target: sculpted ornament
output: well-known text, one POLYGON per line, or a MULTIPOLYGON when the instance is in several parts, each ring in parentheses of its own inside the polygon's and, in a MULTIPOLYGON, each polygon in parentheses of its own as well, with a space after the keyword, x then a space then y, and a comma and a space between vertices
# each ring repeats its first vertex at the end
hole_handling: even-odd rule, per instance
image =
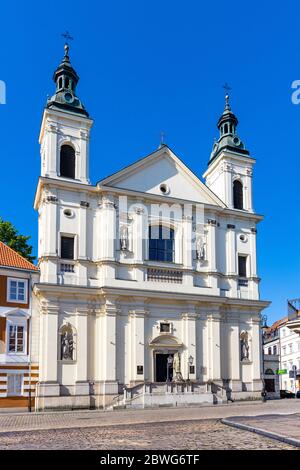
POLYGON ((204 236, 198 235, 196 239, 196 256, 197 260, 202 261, 204 261, 206 253, 205 254, 206 248, 206 244, 204 236))
POLYGON ((177 352, 174 354, 173 363, 173 382, 183 382, 183 379, 181 371, 181 362, 179 352, 177 352))
POLYGON ((241 333, 240 338, 241 355, 241 359, 242 361, 249 360, 249 342, 248 333, 244 331, 244 332, 241 333))
POLYGON ((120 228, 120 247, 121 251, 128 251, 129 249, 129 234, 127 225, 122 225, 120 228))
POLYGON ((61 359, 64 360, 73 360, 73 353, 74 347, 73 334, 71 331, 65 330, 61 337, 61 359))

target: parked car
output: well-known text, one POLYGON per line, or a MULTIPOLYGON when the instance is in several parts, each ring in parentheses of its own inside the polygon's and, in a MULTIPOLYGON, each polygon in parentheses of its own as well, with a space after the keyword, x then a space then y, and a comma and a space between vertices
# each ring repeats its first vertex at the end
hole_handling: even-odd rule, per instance
MULTIPOLYGON (((295 398, 295 393, 292 392, 287 390, 280 390, 280 398, 295 398)), ((297 394, 298 395, 298 391, 297 394)), ((298 398, 298 396, 296 397, 298 398)), ((299 397, 300 399, 300 396, 299 397)))
POLYGON ((298 390, 296 394, 296 397, 299 398, 300 398, 300 390, 298 390))

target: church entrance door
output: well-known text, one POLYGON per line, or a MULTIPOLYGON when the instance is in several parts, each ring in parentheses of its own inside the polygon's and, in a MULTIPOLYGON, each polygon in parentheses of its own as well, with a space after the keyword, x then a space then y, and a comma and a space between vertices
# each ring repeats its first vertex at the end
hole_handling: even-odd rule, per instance
POLYGON ((155 381, 158 382, 166 382, 167 380, 172 381, 173 375, 173 368, 172 364, 168 366, 168 357, 171 356, 173 360, 174 353, 157 353, 155 356, 155 368, 156 372, 155 381), (167 370, 168 367, 168 372, 167 370))

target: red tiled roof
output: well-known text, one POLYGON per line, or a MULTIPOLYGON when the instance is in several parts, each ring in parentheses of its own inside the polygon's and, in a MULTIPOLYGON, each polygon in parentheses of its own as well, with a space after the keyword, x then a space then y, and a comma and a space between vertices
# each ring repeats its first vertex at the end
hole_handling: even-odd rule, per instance
POLYGON ((0 242, 0 266, 11 267, 21 269, 38 271, 38 267, 34 265, 28 261, 11 248, 5 244, 1 241, 0 242))
POLYGON ((282 326, 287 323, 288 319, 288 317, 284 317, 280 319, 275 322, 270 326, 269 330, 272 331, 276 329, 281 326, 282 326))

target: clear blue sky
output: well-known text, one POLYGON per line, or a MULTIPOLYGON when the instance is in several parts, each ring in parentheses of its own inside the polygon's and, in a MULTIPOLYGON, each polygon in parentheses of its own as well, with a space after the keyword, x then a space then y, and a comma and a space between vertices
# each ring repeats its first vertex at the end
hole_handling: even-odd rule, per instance
POLYGON ((300 154, 299 143, 300 107, 291 103, 291 82, 300 78, 300 57, 298 14, 296 2, 264 2, 216 1, 208 2, 192 1, 82 1, 67 2, 4 2, 1 7, 1 23, 0 78, 7 84, 7 104, 0 106, 0 148, 1 162, 0 213, 2 217, 13 222, 22 233, 31 235, 34 248, 37 243, 37 216, 32 207, 40 166, 38 137, 41 118, 47 95, 53 93, 52 73, 63 56, 63 31, 69 30, 74 38, 70 52, 72 63, 80 76, 78 94, 95 120, 91 143, 91 175, 92 183, 157 148, 161 129, 166 132, 168 145, 200 176, 204 173, 214 138, 217 134, 216 123, 224 104, 224 81, 232 86, 231 99, 232 107, 240 122, 239 134, 257 161, 254 176, 254 199, 256 211, 265 215, 265 219, 258 227, 258 264, 261 281, 261 297, 273 302, 267 313, 270 321, 286 314, 286 299, 300 296, 299 276, 299 164, 300 154))

